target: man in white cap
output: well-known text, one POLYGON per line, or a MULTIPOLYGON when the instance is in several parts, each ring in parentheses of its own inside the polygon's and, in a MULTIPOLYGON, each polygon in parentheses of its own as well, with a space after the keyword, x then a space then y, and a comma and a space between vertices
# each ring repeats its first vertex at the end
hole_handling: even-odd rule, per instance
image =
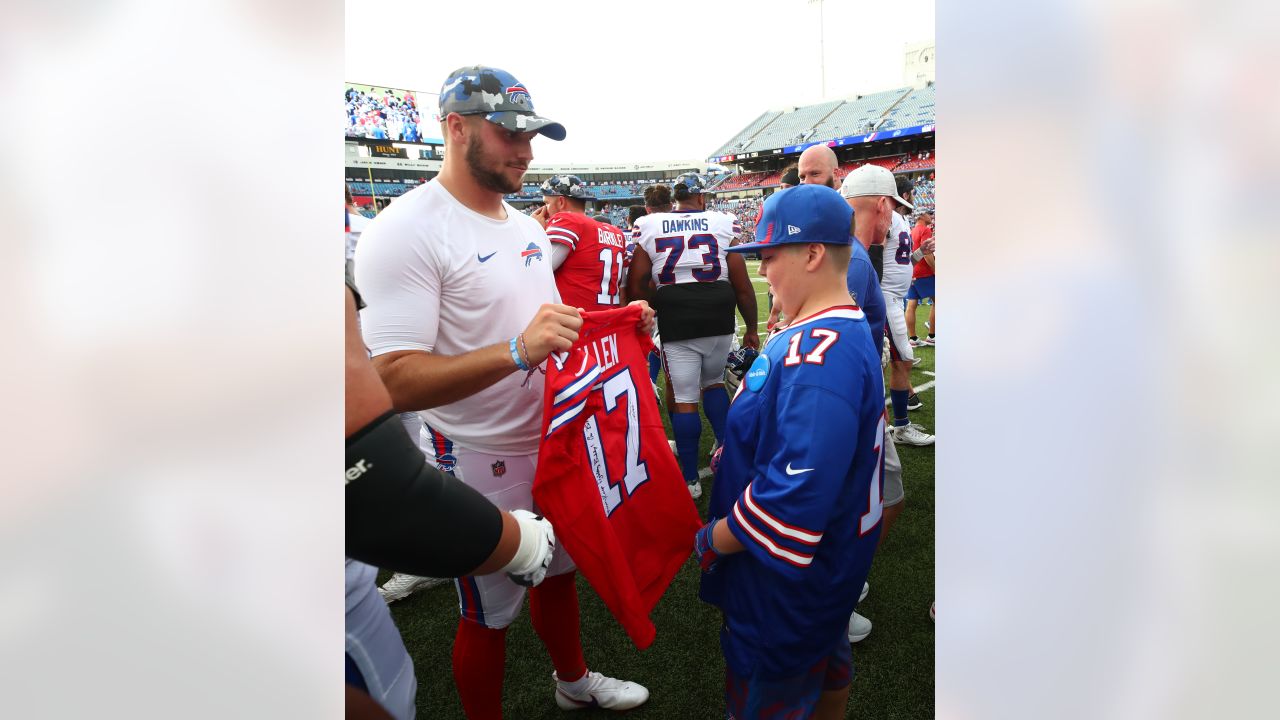
POLYGON ((840 193, 853 205, 859 232, 865 227, 875 235, 869 242, 876 243, 882 238, 884 245, 881 285, 885 300, 891 360, 889 386, 894 419, 890 431, 896 442, 923 447, 934 443, 934 436, 924 432, 921 426, 908 422, 908 403, 913 356, 910 335, 906 326, 904 298, 910 286, 912 270, 911 260, 912 248, 911 231, 905 220, 893 209, 898 205, 912 210, 912 205, 900 196, 892 171, 869 163, 852 171, 844 180, 840 193))

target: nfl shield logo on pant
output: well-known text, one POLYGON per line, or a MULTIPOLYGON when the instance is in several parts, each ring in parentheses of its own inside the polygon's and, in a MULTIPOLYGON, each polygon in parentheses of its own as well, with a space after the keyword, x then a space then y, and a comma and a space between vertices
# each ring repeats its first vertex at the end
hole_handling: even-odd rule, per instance
POLYGON ((503 476, 506 472, 505 461, 499 460, 492 464, 491 468, 494 476, 499 477, 503 476))

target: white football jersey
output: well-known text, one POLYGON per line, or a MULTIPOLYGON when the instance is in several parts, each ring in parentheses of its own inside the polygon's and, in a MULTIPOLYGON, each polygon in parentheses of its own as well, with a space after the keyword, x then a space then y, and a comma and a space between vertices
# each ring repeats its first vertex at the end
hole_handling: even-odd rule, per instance
POLYGON ((886 237, 884 249, 881 286, 884 293, 900 299, 905 296, 910 286, 912 275, 911 255, 912 251, 912 239, 910 227, 904 217, 894 211, 890 229, 886 237))
POLYGON ((727 248, 741 233, 741 226, 733 215, 717 211, 673 211, 642 216, 637 219, 632 236, 637 248, 642 249, 652 260, 652 278, 658 287, 684 283, 728 281, 727 248))

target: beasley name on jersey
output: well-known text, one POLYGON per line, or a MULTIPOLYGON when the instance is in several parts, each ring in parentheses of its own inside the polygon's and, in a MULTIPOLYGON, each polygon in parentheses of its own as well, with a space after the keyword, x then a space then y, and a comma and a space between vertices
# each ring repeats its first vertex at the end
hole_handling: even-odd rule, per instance
POLYGON ((666 213, 655 213, 638 218, 631 238, 652 260, 652 278, 658 287, 682 283, 728 281, 726 250, 741 233, 741 228, 735 216, 717 211, 674 211, 666 213))
POLYGON ((885 240, 881 286, 884 292, 899 297, 904 297, 910 286, 912 274, 911 254, 912 250, 912 236, 906 220, 898 212, 893 212, 891 226, 885 240))
POLYGON ((581 213, 561 212, 551 217, 545 231, 552 243, 570 248, 570 254, 555 272, 556 284, 564 303, 590 311, 608 309, 620 305, 620 289, 624 264, 625 234, 613 225, 601 223, 581 213))

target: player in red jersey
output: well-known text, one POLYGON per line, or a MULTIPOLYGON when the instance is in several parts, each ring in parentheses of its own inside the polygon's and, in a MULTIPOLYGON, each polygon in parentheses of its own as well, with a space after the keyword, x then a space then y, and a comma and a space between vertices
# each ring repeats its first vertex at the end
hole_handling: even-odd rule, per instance
POLYGON ((910 341, 914 346, 935 345, 936 327, 935 323, 935 267, 933 231, 933 218, 931 213, 922 213, 917 219, 917 223, 912 232, 914 251, 912 255, 915 265, 913 270, 911 286, 907 295, 906 319, 911 333, 910 341), (916 305, 925 298, 930 298, 934 303, 930 309, 927 325, 928 332, 926 340, 920 341, 916 335, 916 305))
POLYGON ((564 304, 589 311, 613 309, 622 305, 621 294, 623 259, 627 239, 622 231, 611 224, 599 222, 586 214, 586 203, 591 197, 582 181, 575 175, 552 176, 540 187, 545 205, 531 215, 542 224, 552 245, 552 266, 555 270, 555 281, 564 304))

